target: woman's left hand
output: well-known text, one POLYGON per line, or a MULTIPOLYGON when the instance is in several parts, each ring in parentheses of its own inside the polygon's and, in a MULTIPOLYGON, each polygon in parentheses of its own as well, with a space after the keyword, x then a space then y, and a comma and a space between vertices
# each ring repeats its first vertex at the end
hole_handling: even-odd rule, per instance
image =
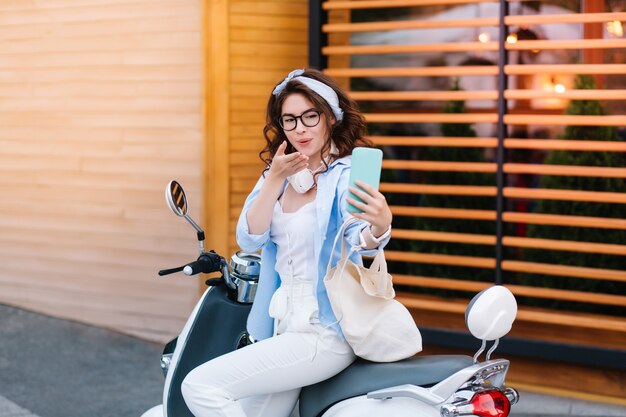
POLYGON ((392 220, 392 214, 384 195, 370 185, 362 181, 357 180, 355 184, 361 188, 352 187, 348 190, 364 201, 360 202, 350 197, 346 198, 347 202, 359 209, 363 213, 351 213, 357 218, 366 221, 372 225, 372 234, 376 237, 380 236, 385 233, 391 224, 392 220))

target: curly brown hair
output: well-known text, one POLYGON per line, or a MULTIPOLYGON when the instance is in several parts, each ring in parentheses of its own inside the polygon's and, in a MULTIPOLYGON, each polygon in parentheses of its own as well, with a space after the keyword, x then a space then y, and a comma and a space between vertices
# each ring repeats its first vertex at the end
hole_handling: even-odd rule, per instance
POLYGON ((303 84, 297 81, 297 77, 289 81, 282 92, 277 96, 272 94, 269 99, 266 112, 266 126, 262 129, 267 144, 259 154, 260 159, 269 167, 278 148, 283 141, 287 141, 286 154, 294 152, 295 148, 290 144, 278 121, 281 114, 283 103, 289 95, 298 93, 303 95, 313 104, 315 108, 323 113, 329 136, 321 150, 323 156, 328 154, 331 146, 331 139, 337 150, 332 154, 332 158, 339 158, 349 155, 355 147, 374 147, 373 143, 365 137, 366 133, 366 122, 357 105, 334 80, 317 69, 304 69, 302 76, 314 79, 331 87, 337 94, 339 101, 339 106, 343 111, 343 120, 332 123, 335 118, 333 112, 325 99, 303 84))

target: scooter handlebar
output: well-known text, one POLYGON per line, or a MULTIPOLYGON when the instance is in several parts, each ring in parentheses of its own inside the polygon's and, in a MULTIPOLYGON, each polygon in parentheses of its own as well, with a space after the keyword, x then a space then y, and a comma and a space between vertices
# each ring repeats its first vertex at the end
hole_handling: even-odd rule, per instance
POLYGON ((179 267, 170 269, 160 270, 158 273, 159 276, 169 275, 170 274, 182 271, 184 270, 184 266, 179 267))
POLYGON ((181 267, 159 271, 160 276, 182 271, 188 276, 200 273, 208 273, 217 272, 221 270, 223 264, 221 256, 212 251, 201 254, 197 260, 181 267))

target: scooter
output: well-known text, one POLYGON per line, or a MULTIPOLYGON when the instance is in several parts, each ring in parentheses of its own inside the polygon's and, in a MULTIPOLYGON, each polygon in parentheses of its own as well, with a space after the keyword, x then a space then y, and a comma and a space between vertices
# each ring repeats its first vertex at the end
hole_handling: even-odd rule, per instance
MULTIPOLYGON (((504 385, 510 361, 503 359, 490 359, 501 338, 509 332, 517 314, 517 303, 511 292, 503 286, 492 286, 477 294, 468 305, 465 318, 471 334, 483 341, 480 349, 473 357, 458 355, 419 355, 394 363, 374 363, 359 359, 339 374, 327 380, 302 388, 297 408, 291 416, 308 417, 449 417, 469 416, 482 417, 507 417, 513 404, 518 401, 519 395, 515 389, 504 385), (494 341, 481 363, 478 359, 488 346, 488 341, 494 341)), ((168 206, 178 216, 183 217, 196 229, 200 247, 200 255, 197 260, 181 267, 159 271, 160 276, 182 271, 186 275, 218 273, 222 276, 206 280, 208 287, 198 302, 178 337, 166 345, 161 358, 161 367, 165 376, 163 403, 145 412, 141 417, 194 417, 186 405, 181 393, 181 384, 186 375, 197 366, 216 357, 255 342, 246 331, 246 322, 256 291, 260 267, 260 256, 255 253, 236 252, 229 261, 212 251, 204 251, 204 231, 187 215, 187 200, 182 185, 172 180, 166 187, 165 194, 168 206)))

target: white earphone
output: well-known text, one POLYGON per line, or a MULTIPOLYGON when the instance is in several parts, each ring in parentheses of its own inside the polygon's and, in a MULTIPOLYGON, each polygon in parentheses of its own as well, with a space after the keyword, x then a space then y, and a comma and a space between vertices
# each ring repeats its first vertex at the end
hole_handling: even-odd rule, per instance
POLYGON ((309 191, 315 185, 314 174, 310 169, 306 168, 287 178, 288 181, 296 192, 303 194, 309 191))

